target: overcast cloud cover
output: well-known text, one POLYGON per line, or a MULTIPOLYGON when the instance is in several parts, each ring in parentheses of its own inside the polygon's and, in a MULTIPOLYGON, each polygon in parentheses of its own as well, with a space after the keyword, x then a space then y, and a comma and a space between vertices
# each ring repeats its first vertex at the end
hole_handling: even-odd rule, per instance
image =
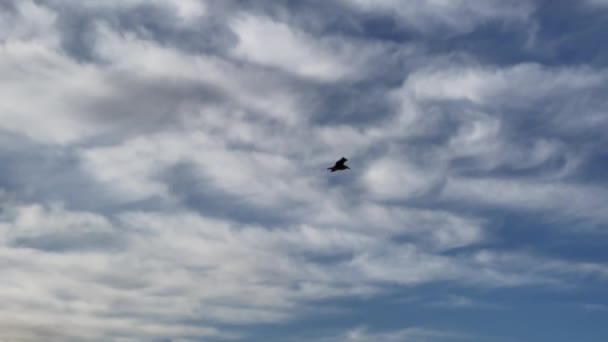
POLYGON ((153 0, 0 0, 0 341, 256 341, 265 342, 606 341, 608 304, 608 149, 608 51, 603 41, 608 28, 608 1, 458 0, 329 0, 325 1, 153 0), (325 169, 344 155, 353 169, 330 175, 325 169))

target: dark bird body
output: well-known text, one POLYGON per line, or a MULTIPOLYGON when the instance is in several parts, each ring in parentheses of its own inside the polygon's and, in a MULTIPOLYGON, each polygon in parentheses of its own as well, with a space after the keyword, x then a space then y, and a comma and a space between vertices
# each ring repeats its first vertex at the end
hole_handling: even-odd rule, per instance
POLYGON ((345 166, 345 162, 348 161, 346 158, 342 157, 341 159, 336 162, 334 166, 328 168, 326 168, 332 172, 348 169, 350 169, 346 164, 345 166))

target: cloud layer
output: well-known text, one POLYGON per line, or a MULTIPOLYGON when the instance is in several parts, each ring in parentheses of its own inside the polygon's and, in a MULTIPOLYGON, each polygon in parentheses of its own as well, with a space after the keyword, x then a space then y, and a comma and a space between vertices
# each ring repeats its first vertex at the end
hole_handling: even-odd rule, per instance
MULTIPOLYGON (((415 1, 407 6, 398 1, 330 1, 319 5, 261 1, 254 5, 231 1, 25 1, 8 1, 0 5, 0 165, 0 263, 4 266, 0 287, 0 329, 5 340, 111 340, 166 341, 266 340, 260 327, 296 325, 311 315, 339 315, 345 322, 313 332, 312 341, 477 341, 488 335, 426 321, 384 329, 331 312, 337 302, 345 303, 337 312, 353 312, 349 300, 379 300, 388 295, 428 296, 429 288, 450 284, 455 293, 433 296, 425 305, 436 310, 469 309, 479 303, 469 291, 508 291, 512 289, 561 289, 608 282, 608 257, 578 255, 589 238, 605 240, 607 191, 604 170, 607 121, 605 93, 608 75, 604 65, 591 62, 548 63, 539 48, 552 42, 541 33, 543 5, 532 1, 415 1), (508 35, 522 57, 506 63, 501 53, 475 53, 484 49, 483 32, 508 35), (324 168, 343 155, 353 170, 329 176, 324 168), (540 239, 535 249, 518 234, 526 230, 540 239), (571 240, 576 242, 561 256, 553 246, 571 240)), ((504 307, 485 298, 483 308, 504 307)), ((585 302, 578 306, 601 307, 607 304, 585 302)), ((602 1, 589 1, 580 12, 602 1)))

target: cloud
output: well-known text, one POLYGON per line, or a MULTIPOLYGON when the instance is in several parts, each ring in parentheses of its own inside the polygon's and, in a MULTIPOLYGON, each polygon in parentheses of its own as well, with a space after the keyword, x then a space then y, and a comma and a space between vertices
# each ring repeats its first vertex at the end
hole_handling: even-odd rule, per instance
POLYGON ((327 49, 315 42, 315 39, 302 32, 294 32, 287 25, 262 18, 252 16, 236 19, 232 26, 239 39, 235 54, 264 65, 275 66, 305 76, 322 80, 330 80, 339 79, 350 72, 349 67, 339 60, 327 49), (263 44, 264 40, 272 43, 267 45, 263 44))
POLYGON ((16 40, 33 41, 48 46, 56 46, 58 43, 55 26, 57 19, 56 13, 46 7, 37 4, 31 1, 25 1, 17 3, 14 9, 15 13, 11 13, 3 12, 0 16, 4 19, 0 37, 4 40, 16 40))
POLYGON ((410 163, 404 162, 390 156, 375 162, 366 170, 365 178, 365 182, 370 192, 381 198, 389 199, 400 198, 413 198, 425 195, 442 185, 444 172, 440 165, 434 164, 426 168, 410 163))
MULTIPOLYGON (((33 341, 51 337, 60 340, 257 340, 266 325, 298 329, 307 314, 328 314, 327 307, 340 306, 329 330, 361 324, 349 313, 354 299, 378 300, 389 294, 416 296, 447 284, 458 288, 458 295, 427 295, 430 310, 485 307, 471 291, 546 290, 601 285, 607 281, 608 265, 585 250, 585 241, 599 237, 607 218, 603 206, 608 197, 603 183, 606 73, 601 64, 547 63, 514 41, 504 43, 521 50, 514 60, 502 58, 496 51, 475 55, 496 24, 507 40, 532 26, 540 23, 544 7, 530 2, 458 1, 376 2, 333 2, 304 10, 289 2, 261 2, 245 5, 229 1, 10 1, 0 6, 0 84, 5 98, 0 105, 0 264, 4 265, 0 296, 0 327, 9 339, 33 341), (546 234, 536 248, 498 226, 505 216, 546 234), (344 155, 352 169, 338 174, 327 173, 326 167, 344 155), (550 244, 567 233, 572 243, 556 252, 550 244), (530 216, 531 222, 517 221, 519 216, 530 216)), ((434 329, 436 321, 429 320, 417 327, 386 331, 361 327, 323 338, 320 325, 310 328, 319 341, 466 340, 466 336, 434 329)))
POLYGON ((534 64, 520 64, 504 69, 497 69, 478 67, 458 67, 446 70, 435 70, 423 71, 408 77, 407 84, 416 97, 425 100, 439 99, 444 100, 467 100, 475 103, 496 105, 509 105, 516 106, 545 98, 549 96, 558 96, 582 89, 587 89, 603 85, 606 77, 603 72, 584 67, 572 68, 549 68, 534 64))
POLYGON ((431 305, 440 307, 451 308, 473 308, 480 307, 482 308, 487 306, 478 302, 468 297, 464 296, 451 295, 443 300, 441 300, 431 303, 431 305))
POLYGON ((365 327, 357 327, 346 332, 341 336, 334 339, 330 339, 327 341, 363 341, 361 342, 376 341, 388 342, 395 341, 409 341, 413 342, 418 341, 457 341, 466 340, 467 336, 460 333, 440 331, 423 328, 414 327, 393 331, 387 331, 373 332, 365 327))
POLYGON ((378 62, 389 51, 389 47, 373 42, 359 41, 338 36, 316 37, 310 34, 269 18, 248 15, 233 19, 231 26, 238 38, 238 42, 232 51, 235 56, 264 66, 275 67, 302 77, 323 82, 331 82, 361 78, 371 71, 374 62, 378 62))
MULTIPOLYGON (((133 278, 127 273, 135 269, 126 260, 134 261, 127 250, 129 236, 120 232, 105 218, 93 213, 67 211, 59 207, 46 207, 38 205, 16 205, 5 210, 2 219, 2 246, 0 250, 0 258, 5 266, 5 284, 0 292, 5 308, 10 308, 11 315, 2 315, 0 322, 7 327, 6 334, 15 338, 30 339, 34 340, 48 334, 57 338, 72 340, 85 338, 100 339, 127 337, 150 338, 165 335, 188 337, 217 336, 221 335, 215 328, 149 320, 141 309, 155 300, 153 296, 139 296, 134 289, 144 290, 147 279, 133 278), (128 311, 128 302, 136 304, 129 318, 121 316, 121 312, 128 311), (60 330, 55 327, 70 325, 71 330, 60 330)), ((163 315, 162 309, 158 308, 153 315, 163 315)), ((175 306, 163 313, 172 315, 175 306)))
POLYGON ((449 199, 470 200, 483 205, 500 206, 522 210, 549 210, 554 214, 605 222, 606 218, 600 204, 605 201, 607 194, 605 189, 564 183, 512 181, 497 179, 477 179, 455 178, 449 180, 442 195, 449 199))
POLYGON ((495 21, 506 21, 525 22, 535 8, 531 3, 512 1, 436 1, 420 0, 406 3, 392 0, 384 0, 377 2, 365 0, 358 0, 351 2, 344 2, 348 5, 364 11, 381 13, 387 15, 393 15, 397 17, 401 25, 412 27, 425 32, 437 29, 452 30, 459 34, 474 30, 476 26, 495 21))
POLYGON ((608 311, 608 306, 603 304, 592 303, 588 303, 586 304, 582 304, 582 308, 589 311, 597 311, 604 312, 608 311))
MULTIPOLYGON (((102 2, 91 1, 79 6, 89 9, 98 10, 109 10, 113 11, 122 10, 129 10, 145 6, 155 6, 170 10, 179 18, 185 21, 185 23, 190 23, 194 20, 206 14, 207 9, 205 0, 186 0, 178 2, 167 0, 151 0, 153 1, 137 0, 115 1, 110 0, 102 2)), ((63 0, 50 0, 50 3, 54 6, 73 6, 69 1, 63 0)))
POLYGON ((603 6, 608 5, 608 2, 604 0, 589 0, 585 2, 589 5, 596 6, 602 7, 600 6, 603 6))
MULTIPOLYGON (((98 26, 99 41, 97 45, 96 53, 117 72, 128 70, 142 81, 146 83, 171 81, 178 86, 198 86, 204 89, 207 85, 212 91, 212 95, 221 99, 222 95, 229 97, 238 105, 242 106, 273 119, 288 123, 295 123, 302 114, 297 93, 289 84, 278 77, 254 70, 244 68, 213 56, 189 54, 178 50, 163 46, 153 41, 145 40, 133 35, 123 35, 105 26, 98 26), (272 99, 263 96, 270 89, 274 90, 272 99)), ((173 100, 179 103, 187 99, 194 98, 196 94, 205 95, 204 93, 193 93, 189 92, 185 94, 178 92, 173 100)))
POLYGON ((53 250, 99 248, 112 248, 114 244, 118 245, 120 242, 113 233, 112 226, 105 217, 89 213, 70 213, 56 204, 48 208, 38 205, 29 205, 16 208, 9 219, 13 221, 12 227, 5 227, 2 231, 2 240, 4 244, 53 251, 53 250))
POLYGON ((188 107, 188 103, 199 103, 195 96, 207 97, 211 95, 221 102, 223 97, 232 97, 249 109, 284 122, 293 123, 301 116, 296 91, 288 91, 289 85, 277 78, 251 70, 246 70, 211 56, 195 56, 128 34, 124 36, 100 22, 94 35, 95 45, 93 53, 104 61, 106 66, 77 62, 61 52, 58 45, 59 33, 53 24, 56 16, 51 9, 25 2, 21 11, 37 11, 37 16, 12 17, 16 27, 3 44, 0 66, 5 72, 6 93, 9 100, 4 102, 2 128, 27 135, 31 139, 47 143, 65 144, 127 128, 140 129, 163 122, 173 111, 188 107), (267 79, 272 85, 274 96, 272 100, 261 97, 260 79, 267 79), (35 41, 29 37, 40 31, 50 35, 54 39, 46 38, 41 45, 39 35, 35 35, 35 41), (38 94, 35 102, 27 101, 33 94, 38 94), (53 88, 40 88, 44 84, 53 84, 53 88), (59 113, 55 115, 49 115, 44 112, 59 113), (134 103, 133 98, 142 99, 134 103), (31 22, 39 17, 38 23, 31 22))
POLYGON ((102 82, 102 75, 93 68, 79 65, 58 52, 59 38, 55 25, 57 16, 51 9, 25 0, 17 5, 15 15, 2 14, 10 19, 6 21, 10 27, 2 31, 4 35, 0 52, 0 68, 5 76, 2 82, 6 100, 2 104, 2 129, 26 134, 31 139, 61 143, 73 141, 84 135, 90 134, 93 128, 79 120, 78 108, 87 100, 102 96, 110 90, 102 82), (44 87, 52 83, 54 87, 44 87), (36 101, 32 101, 32 96, 36 96, 36 101), (73 76, 66 79, 65 75, 73 76))
POLYGON ((15 315, 2 321, 9 325, 17 317, 27 317, 35 302, 40 305, 25 328, 48 330, 57 319, 72 322, 73 333, 61 336, 77 338, 84 336, 194 337, 208 335, 222 337, 231 335, 212 327, 214 323, 245 324, 283 321, 296 315, 298 307, 310 301, 347 296, 372 294, 393 283, 415 285, 449 280, 477 286, 513 286, 538 283, 559 283, 575 275, 607 277, 606 266, 588 263, 570 263, 539 259, 533 256, 503 255, 489 251, 453 258, 437 255, 413 244, 393 242, 377 235, 303 225, 278 230, 205 217, 194 213, 128 212, 109 218, 92 213, 68 211, 61 207, 15 204, 5 210, 0 228, 4 234, 0 258, 6 266, 5 281, 6 285, 1 292, 5 305, 13 307, 15 315), (140 329, 126 330, 130 324, 137 324, 140 329), (112 238, 100 240, 100 233, 112 238), (21 288, 15 284, 32 284, 21 288))

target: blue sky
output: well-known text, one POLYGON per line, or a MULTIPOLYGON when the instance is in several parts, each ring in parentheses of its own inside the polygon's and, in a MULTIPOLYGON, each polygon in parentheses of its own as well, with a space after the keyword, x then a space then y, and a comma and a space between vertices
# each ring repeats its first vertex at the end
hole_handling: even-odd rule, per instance
POLYGON ((608 1, 412 0, 243 1, 231 0, 8 0, 0 2, 0 283, 0 338, 12 341, 200 341, 320 342, 605 341, 608 337, 608 293, 607 210, 608 51, 601 40, 608 27, 608 1), (325 168, 344 155, 352 170, 329 174, 325 168))

